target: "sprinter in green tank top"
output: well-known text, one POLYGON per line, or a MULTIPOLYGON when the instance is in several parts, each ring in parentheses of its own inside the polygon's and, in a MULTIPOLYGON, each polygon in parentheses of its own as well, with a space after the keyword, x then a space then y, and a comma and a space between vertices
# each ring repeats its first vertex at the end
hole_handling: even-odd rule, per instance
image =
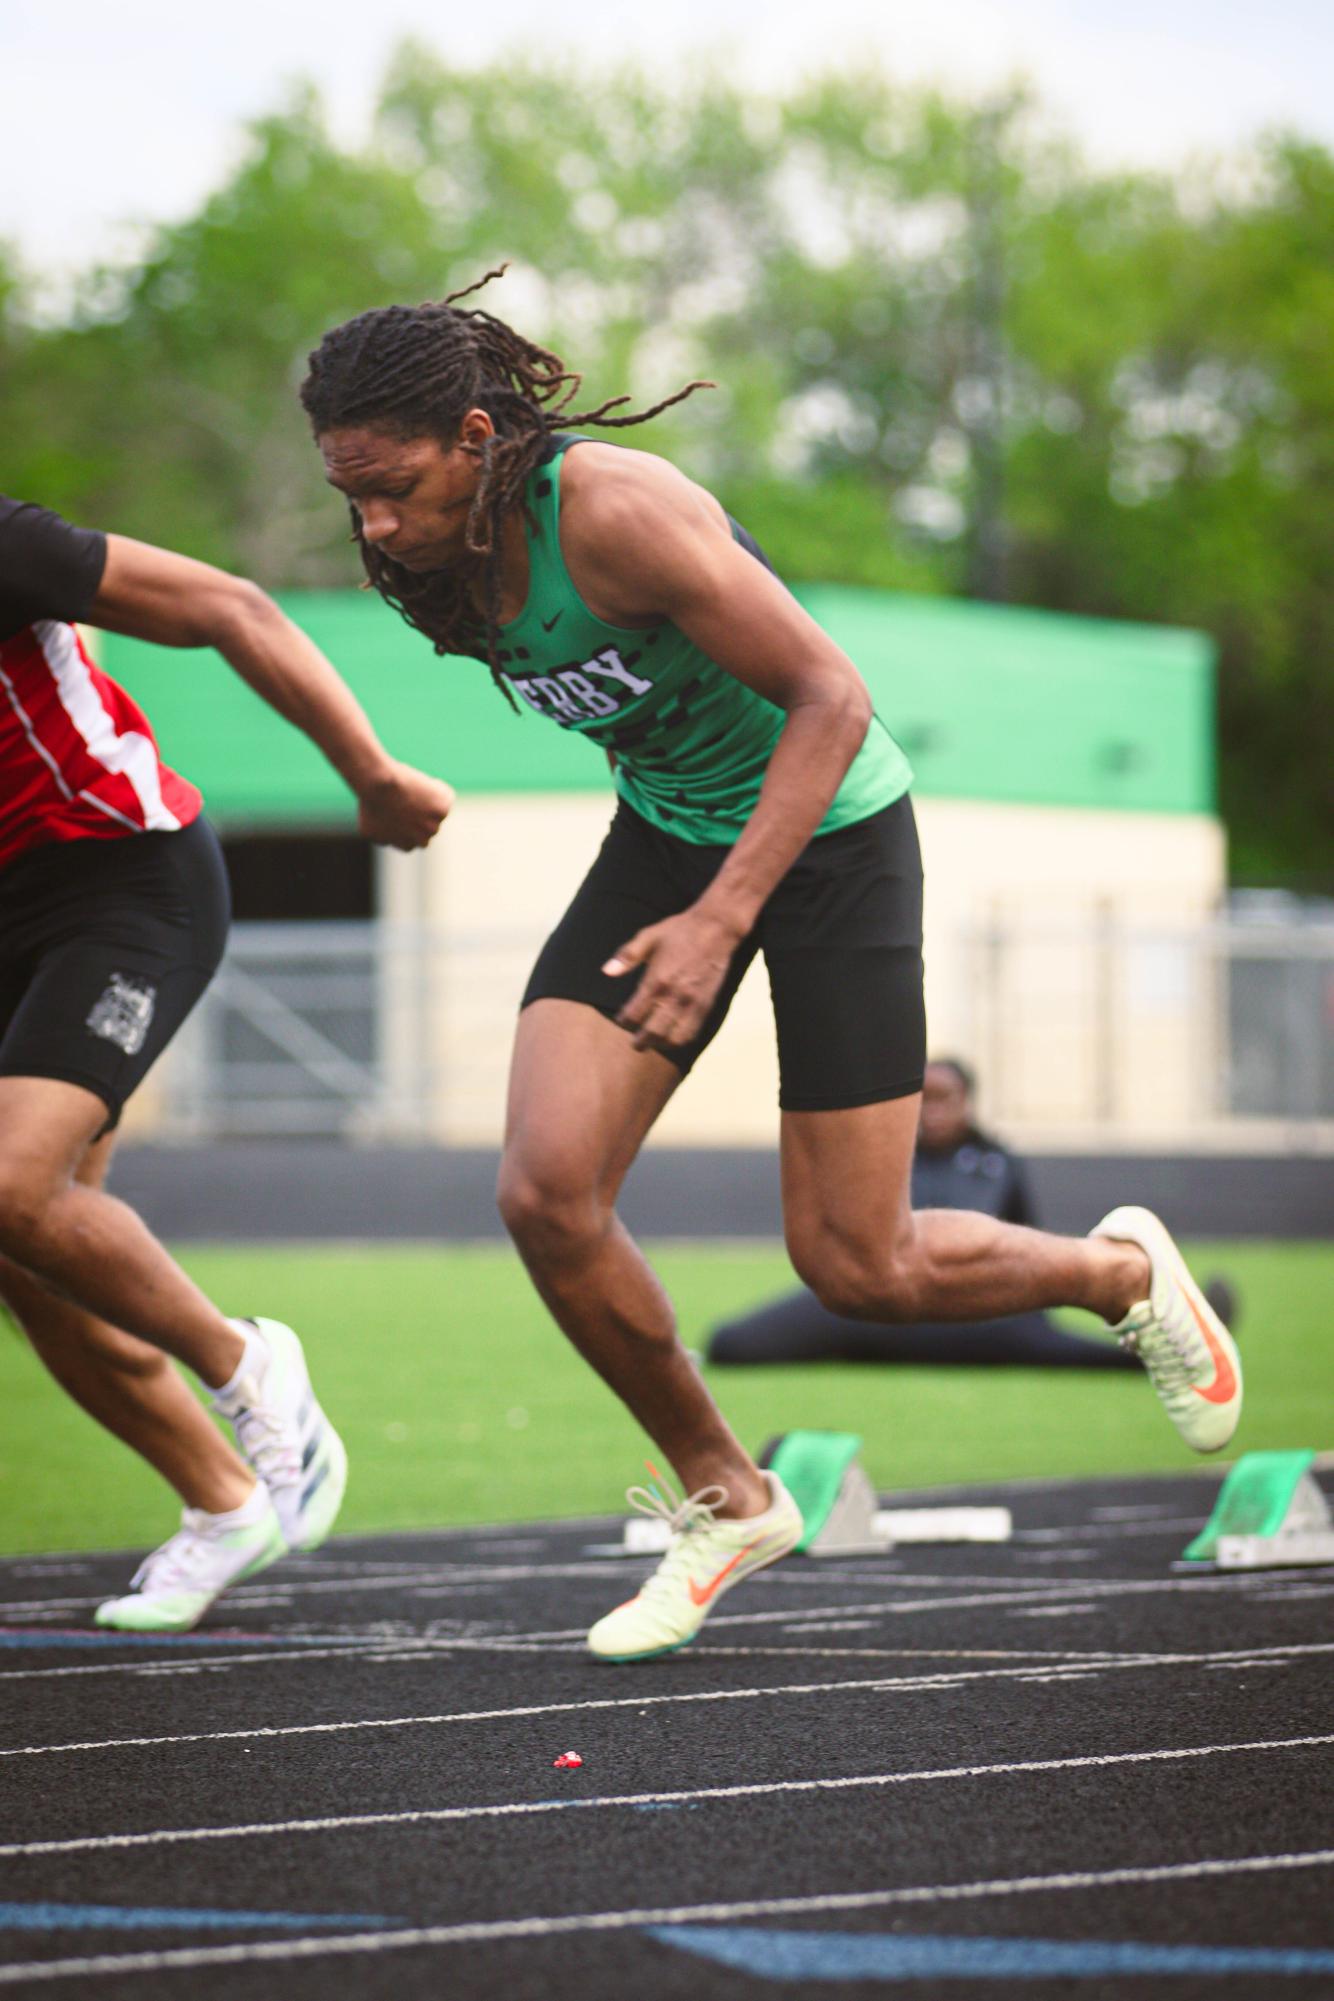
MULTIPOLYGON (((526 483, 523 514, 528 560, 527 596, 516 616, 501 625, 499 657, 507 683, 531 708, 603 747, 614 761, 616 791, 648 822, 693 844, 733 844, 753 815, 785 718, 785 710, 720 665, 678 625, 665 619, 647 628, 612 621, 589 606, 572 580, 562 547, 562 500, 580 477, 571 447, 584 441, 559 434, 526 483)), ((906 759, 880 720, 874 717, 815 832, 824 834, 865 819, 905 794, 912 776, 906 759)), ((728 523, 733 538, 758 557, 759 550, 736 524, 728 523)))
POLYGON ((795 1269, 826 1306, 852 1318, 959 1322, 1069 1303, 1104 1315, 1141 1354, 1173 1421, 1196 1449, 1215 1450, 1233 1433, 1241 1401, 1237 1354, 1159 1222, 1143 1209, 1118 1208, 1085 1240, 1062 1239, 962 1211, 911 1211, 910 1178, 924 1060, 918 860, 903 756, 878 719, 857 668, 799 606, 715 498, 658 457, 572 436, 580 425, 638 423, 614 402, 573 415, 579 379, 555 356, 455 295, 440 304, 371 311, 324 336, 301 392, 331 482, 347 499, 369 579, 441 652, 479 657, 510 702, 591 739, 608 753, 620 802, 601 854, 540 956, 518 1021, 499 1204, 551 1314, 659 1445, 688 1498, 643 1497, 672 1520, 669 1554, 638 1596, 597 1622, 588 1643, 603 1658, 634 1660, 687 1644, 723 1591, 794 1546, 802 1526, 791 1497, 739 1445, 677 1339, 669 1301, 614 1210, 619 1187, 654 1121, 720 1023, 746 964, 764 950, 779 1037, 784 1226, 795 1269))

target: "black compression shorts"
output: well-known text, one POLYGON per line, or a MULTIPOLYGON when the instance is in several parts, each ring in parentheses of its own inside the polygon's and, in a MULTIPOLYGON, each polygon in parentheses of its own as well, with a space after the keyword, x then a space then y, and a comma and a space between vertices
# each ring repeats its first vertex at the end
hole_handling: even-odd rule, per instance
MULTIPOLYGON (((911 803, 906 795, 865 820, 811 840, 768 900, 755 928, 733 956, 727 977, 698 1037, 679 1051, 666 1052, 685 1074, 718 1032, 743 975, 758 950, 765 955, 774 1007, 780 1067, 780 1106, 787 1111, 836 1110, 907 1096, 921 1089, 926 1056, 921 944, 922 882, 920 855, 911 803)), ((614 1019, 639 979, 639 970, 615 980, 601 973, 602 964, 640 929, 682 911, 699 899, 730 853, 731 847, 693 844, 660 830, 622 801, 594 865, 537 960, 522 1005, 553 997, 585 1003, 614 1019)))
POLYGON ((222 853, 212 829, 201 819, 178 831, 50 843, 29 851, 0 873, 0 1075, 48 1077, 82 1086, 102 1099, 109 1112, 105 1131, 114 1127, 128 1098, 204 992, 222 956, 230 914, 229 884, 222 853))

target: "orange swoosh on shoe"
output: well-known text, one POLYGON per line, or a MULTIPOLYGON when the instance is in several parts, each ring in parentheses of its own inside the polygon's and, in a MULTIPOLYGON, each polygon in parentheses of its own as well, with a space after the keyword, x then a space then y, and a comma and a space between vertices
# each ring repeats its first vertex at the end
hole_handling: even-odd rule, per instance
POLYGON ((1195 1303, 1188 1288, 1182 1287, 1187 1302, 1204 1338, 1214 1364, 1215 1372, 1214 1381, 1207 1387, 1193 1386, 1195 1395, 1213 1404, 1225 1404, 1236 1394, 1237 1379, 1229 1356, 1195 1303))
POLYGON ((688 1589, 691 1600, 698 1607, 707 1604, 716 1593, 724 1581, 743 1559, 766 1539, 762 1536, 742 1548, 701 1590, 693 1579, 689 1580, 688 1589))

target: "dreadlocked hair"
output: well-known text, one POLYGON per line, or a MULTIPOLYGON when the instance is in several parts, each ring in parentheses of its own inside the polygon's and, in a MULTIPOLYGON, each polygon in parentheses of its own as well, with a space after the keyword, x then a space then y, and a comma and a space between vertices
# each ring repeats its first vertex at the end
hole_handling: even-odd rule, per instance
POLYGON ((627 427, 649 420, 712 382, 694 381, 644 412, 623 412, 630 396, 621 394, 585 411, 570 411, 583 379, 557 356, 481 309, 459 310, 457 303, 505 273, 503 264, 472 285, 435 302, 370 310, 329 331, 312 353, 299 396, 316 435, 354 425, 379 426, 406 438, 430 436, 452 445, 470 408, 484 409, 496 429, 480 448, 480 475, 466 523, 465 547, 481 568, 481 614, 474 598, 475 567, 417 575, 366 541, 356 507, 351 508, 352 528, 369 582, 402 617, 430 640, 437 654, 466 654, 488 662, 494 683, 517 708, 499 665, 501 521, 523 499, 526 480, 545 454, 550 436, 569 426, 627 427))

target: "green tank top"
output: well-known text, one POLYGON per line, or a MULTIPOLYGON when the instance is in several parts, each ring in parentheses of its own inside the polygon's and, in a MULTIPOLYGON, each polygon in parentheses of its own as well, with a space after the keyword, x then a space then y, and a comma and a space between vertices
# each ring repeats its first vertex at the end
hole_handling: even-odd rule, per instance
MULTIPOLYGON (((615 790, 643 817, 667 832, 696 845, 733 844, 753 812, 786 713, 718 665, 669 621, 648 629, 619 628, 595 616, 580 598, 564 565, 559 538, 560 476, 564 453, 578 439, 556 440, 555 455, 536 468, 527 482, 529 589, 522 613, 501 626, 499 658, 504 679, 524 704, 613 754, 615 790)), ((875 717, 817 832, 825 833, 866 818, 901 797, 912 780, 908 761, 879 718, 875 717)), ((746 532, 733 522, 733 535, 761 561, 766 560, 746 532)))

